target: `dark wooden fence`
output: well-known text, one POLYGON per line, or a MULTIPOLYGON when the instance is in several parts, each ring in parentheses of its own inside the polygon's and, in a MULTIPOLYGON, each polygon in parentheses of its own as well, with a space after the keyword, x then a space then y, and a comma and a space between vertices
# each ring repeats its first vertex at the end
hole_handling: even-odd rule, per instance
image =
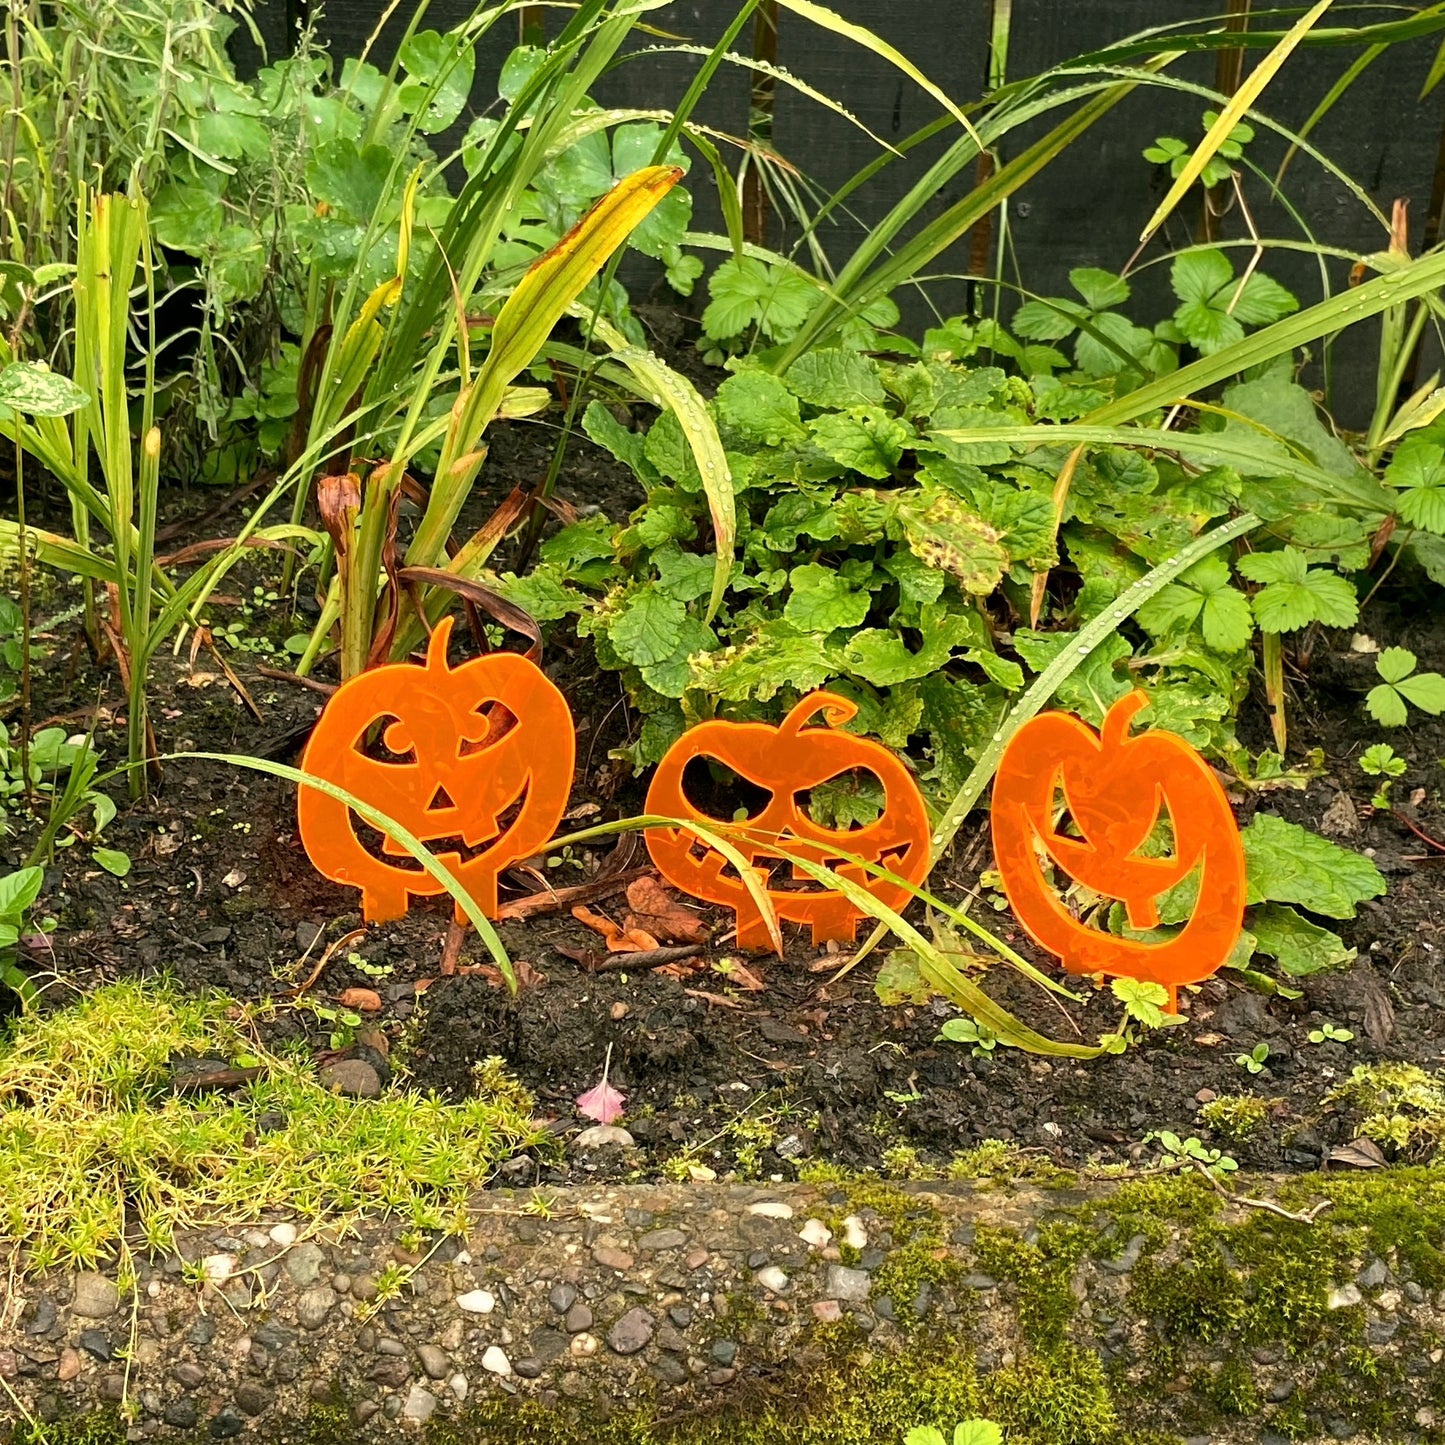
MULTIPOLYGON (((1158 134, 1198 139, 1205 100, 1174 91, 1142 87, 1021 192, 1010 207, 1008 276, 1037 292, 1058 294, 1072 266, 1095 265, 1117 271, 1134 254, 1140 229, 1161 197, 1168 178, 1139 154, 1158 134)), ((1387 213, 1396 197, 1410 201, 1412 249, 1440 234, 1440 196, 1432 197, 1441 143, 1445 88, 1418 100, 1437 42, 1429 38, 1394 47, 1368 69, 1312 138, 1387 213)), ((938 115, 937 103, 895 69, 859 48, 784 11, 777 36, 778 63, 840 102, 878 135, 893 141, 938 115)), ((955 99, 974 99, 984 87, 994 0, 834 0, 834 9, 891 42, 955 99)), ((1025 76, 1148 27, 1218 10, 1229 0, 1012 0, 1007 74, 1025 76)), ((1256 181, 1246 189, 1252 220, 1265 237, 1305 239, 1305 225, 1320 242, 1365 250, 1383 249, 1384 231, 1346 186, 1313 160, 1299 155, 1286 176, 1287 207, 1256 181)), ((773 145, 825 194, 878 154, 873 141, 848 123, 781 85, 776 92, 773 145)), ((1266 96, 1264 110, 1288 126, 1299 126, 1359 51, 1324 46, 1297 52, 1266 96)), ((665 106, 680 96, 697 60, 651 54, 622 63, 598 86, 597 100, 618 106, 665 106)), ((822 236, 830 256, 841 263, 868 224, 898 199, 935 150, 891 164, 854 198, 853 211, 822 236)), ((337 59, 360 52, 385 8, 383 0, 334 0, 319 16, 319 31, 337 59)), ((1338 357, 1330 398, 1347 422, 1368 412, 1373 384, 1370 345, 1358 341, 1338 357)), ((681 0, 647 18, 660 29, 710 44, 734 12, 733 0, 681 0)), ((698 118, 738 136, 748 129, 749 73, 728 65, 706 97, 698 118)), ((515 22, 497 26, 481 47, 472 104, 478 114, 494 103, 497 68, 519 34, 515 22)), ((1322 294, 1318 265, 1311 257, 1277 255, 1268 269, 1309 304, 1322 294)), ((284 49, 303 0, 259 0, 259 16, 273 53, 284 49)), ((1153 267, 1138 278, 1136 320, 1156 320, 1170 308, 1164 267, 1153 267)), ((1176 62, 1170 74, 1208 86, 1217 80, 1217 56, 1202 53, 1176 62)), ((432 0, 424 23, 443 30, 471 13, 470 0, 432 0)), ((718 225, 710 174, 699 166, 693 176, 699 225, 718 225)), ((383 31, 375 56, 384 64, 403 30, 411 0, 404 1, 383 31)), ((1249 152, 1271 174, 1285 149, 1277 137, 1262 133, 1249 152)), ((955 310, 967 299, 962 283, 933 286, 932 305, 955 310)), ((956 200, 974 180, 969 172, 935 198, 935 211, 956 200)), ((1199 212, 1195 207, 1172 223, 1172 240, 1182 243, 1199 212)), ((941 272, 966 270, 967 250, 960 246, 935 269, 941 272)), ((930 303, 900 297, 912 322, 925 322, 930 303)), ((1238 209, 1221 223, 1226 235, 1248 234, 1238 209)), ((1331 266, 1331 286, 1344 285, 1346 265, 1331 266)))

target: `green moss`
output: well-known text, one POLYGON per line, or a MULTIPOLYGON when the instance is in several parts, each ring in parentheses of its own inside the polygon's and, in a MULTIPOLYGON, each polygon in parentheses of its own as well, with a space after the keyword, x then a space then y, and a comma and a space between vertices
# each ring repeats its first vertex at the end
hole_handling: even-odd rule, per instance
POLYGON ((21 1425, 13 1437, 13 1445, 123 1445, 126 1440, 126 1427, 117 1409, 109 1408, 84 1416, 48 1424, 21 1425))
POLYGON ((1243 1281, 1230 1269, 1216 1248, 1208 1246, 1202 1249, 1192 1248, 1177 1262, 1166 1264, 1152 1258, 1143 1259, 1134 1271, 1130 1297, 1131 1307, 1150 1321, 1165 1341, 1173 1345, 1187 1341, 1214 1342, 1238 1327, 1248 1308, 1243 1281))
POLYGON ((177 1223, 238 1222, 253 1217, 257 1200, 307 1216, 351 1209, 398 1215, 417 1228, 443 1228, 463 1219, 470 1192, 486 1183, 500 1163, 540 1139, 529 1096, 495 1069, 482 1075, 480 1095, 458 1105, 394 1090, 371 1102, 346 1099, 326 1091, 309 1065, 265 1051, 248 1027, 244 1007, 220 994, 190 995, 167 983, 124 981, 98 989, 72 1008, 18 1020, 0 1041, 0 1245, 20 1244, 37 1272, 61 1262, 94 1265, 113 1252, 125 1255, 125 1237, 138 1231, 151 1249, 169 1249, 177 1223), (170 1093, 172 1058, 206 1056, 257 1066, 261 1072, 243 1091, 193 1100, 170 1093), (261 1126, 262 1116, 283 1120, 278 1128, 261 1126))
POLYGON ((983 1392, 984 1412, 1010 1431, 1010 1440, 1017 1438, 1034 1445, 1105 1445, 1120 1438, 1120 1425, 1101 1364, 1094 1353, 1064 1343, 1051 1351, 1035 1354, 1020 1364, 997 1371, 986 1379, 983 1392))
POLYGON ((1350 1077, 1325 1096, 1325 1104, 1344 1105, 1362 1114, 1358 1132, 1411 1158, 1425 1158, 1434 1154, 1445 1141, 1445 1077, 1406 1063, 1389 1062, 1354 1067, 1350 1077))
POLYGON ((1199 1110, 1198 1117, 1201 1123, 1230 1142, 1238 1144, 1245 1142, 1254 1135, 1282 1100, 1251 1095, 1224 1095, 1205 1103, 1199 1110))
POLYGON ((1215 1370, 1205 1370, 1197 1381, 1198 1392, 1224 1414, 1235 1416, 1251 1416, 1257 1413, 1262 1402, 1250 1366, 1245 1359, 1236 1356, 1225 1360, 1215 1370))
POLYGON ((1078 1306, 1071 1289, 1071 1276, 1094 1238, 1092 1232, 1078 1224, 1054 1224, 1040 1231, 1037 1243, 1029 1243, 1009 1232, 980 1227, 975 1240, 975 1253, 981 1270, 995 1277, 1011 1281, 1016 1287, 1019 1327, 1024 1339, 1037 1349, 1047 1351, 1059 1349, 1078 1306))

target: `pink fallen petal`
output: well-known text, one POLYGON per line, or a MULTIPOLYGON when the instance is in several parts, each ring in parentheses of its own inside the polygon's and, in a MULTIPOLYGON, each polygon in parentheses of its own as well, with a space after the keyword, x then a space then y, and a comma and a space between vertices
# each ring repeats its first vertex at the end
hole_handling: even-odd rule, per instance
POLYGON ((602 1082, 576 1099, 576 1106, 583 1115, 598 1121, 601 1125, 610 1125, 623 1114, 626 1096, 608 1084, 604 1078, 602 1082))

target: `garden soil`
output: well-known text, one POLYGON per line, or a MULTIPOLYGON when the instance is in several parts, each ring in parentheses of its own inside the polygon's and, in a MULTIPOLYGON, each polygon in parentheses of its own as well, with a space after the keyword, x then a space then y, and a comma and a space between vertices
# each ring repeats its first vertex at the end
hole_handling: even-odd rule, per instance
MULTIPOLYGON (((486 971, 438 977, 450 910, 436 899, 340 948, 301 999, 294 992, 330 944, 360 926, 358 896, 316 875, 296 839, 294 789, 268 776, 214 763, 169 762, 153 798, 116 818, 105 839, 134 860, 124 881, 92 865, 78 843, 48 872, 42 907, 58 921, 49 947, 26 962, 51 980, 45 999, 60 1004, 115 977, 168 972, 192 988, 215 987, 263 1005, 256 1024, 272 1047, 306 1047, 321 1063, 357 1051, 396 1085, 466 1095, 479 1060, 500 1054, 555 1122, 560 1146, 550 1157, 513 1161, 509 1184, 719 1174, 785 1178, 817 1160, 857 1169, 939 1167, 985 1140, 1005 1140, 1056 1166, 1147 1164, 1159 1156, 1151 1131, 1194 1134, 1257 1169, 1316 1169, 1355 1137, 1360 1119, 1328 1097, 1355 1065, 1388 1059, 1438 1067, 1445 1051, 1445 802, 1445 723, 1425 718, 1389 738, 1411 766, 1394 785, 1397 814, 1371 810, 1373 787, 1356 758, 1383 734, 1362 711, 1374 657, 1351 649, 1351 634, 1320 634, 1306 672, 1291 678, 1291 759, 1320 747, 1324 770, 1303 789, 1236 794, 1241 822, 1263 807, 1371 854, 1390 888, 1340 929, 1358 955, 1351 966, 1299 980, 1300 998, 1261 995, 1227 971, 1182 996, 1186 1025, 1152 1034, 1123 1054, 1083 1063, 997 1048, 985 1057, 937 1038, 948 1006, 881 1006, 873 992, 878 956, 838 977, 844 955, 815 949, 789 924, 787 956, 743 959, 760 988, 741 988, 725 962, 740 956, 721 941, 679 978, 606 960, 600 937, 564 912, 500 927, 509 952, 532 982, 513 1000, 486 971), (565 1142, 585 1125, 573 1101, 598 1081, 610 1049, 610 1081, 628 1097, 625 1123, 638 1149, 580 1153, 565 1142), (1195 1115, 1210 1098, 1241 1093, 1272 1100, 1266 1124, 1242 1144, 1211 1136, 1195 1115), (325 1014, 348 988, 375 989, 383 1008, 365 1017, 359 1042, 325 1014), (1349 1043, 1308 1041, 1324 1022, 1354 1031, 1349 1043), (1252 1075, 1237 1060, 1263 1042, 1270 1051, 1263 1071, 1252 1075)), ((162 751, 225 751, 294 763, 325 698, 257 668, 288 666, 283 654, 227 653, 261 716, 253 715, 206 651, 192 660, 166 652, 154 664, 154 720, 162 751)), ((569 829, 640 812, 643 789, 611 752, 637 728, 616 676, 599 670, 587 645, 557 628, 543 661, 576 715, 578 768, 569 829)), ((123 756, 123 699, 114 670, 96 666, 79 643, 72 596, 41 588, 36 607, 45 659, 35 680, 33 718, 83 732, 92 723, 107 760, 123 756)), ((1066 1007, 1000 963, 981 979, 990 994, 1043 1033, 1088 1044, 1118 1024, 1118 1004, 1087 980, 1070 981, 1086 1003, 1066 1007)), ((1357 631, 1416 651, 1424 668, 1445 669, 1445 618, 1394 578, 1366 608, 1357 631)), ((498 427, 473 525, 516 483, 535 485, 544 475, 556 433, 539 426, 498 427)), ((641 499, 629 476, 588 444, 572 447, 560 494, 574 506, 622 515, 641 499)), ((610 841, 505 876, 503 898, 587 880, 616 845, 610 841)), ((961 901, 990 864, 984 811, 976 812, 935 878, 944 896, 961 901)), ((1051 968, 982 890, 974 912, 1018 949, 1051 968)), ((279 575, 272 558, 224 584, 236 604, 279 575)), ((1257 697, 1241 712, 1240 734, 1255 750, 1268 745, 1267 717, 1257 697)), ((185 503, 208 512, 198 536, 236 530, 237 516, 215 517, 215 495, 185 503)), ((26 831, 17 827, 0 842, 10 868, 29 850, 26 831)), ((627 901, 619 894, 593 905, 620 922, 627 901)), ((462 949, 464 968, 487 962, 475 936, 462 949)), ((645 865, 640 843, 605 866, 645 865)), ((732 925, 725 913, 703 910, 720 940, 732 925)), ((237 607, 213 606, 218 622, 242 616, 237 607)))

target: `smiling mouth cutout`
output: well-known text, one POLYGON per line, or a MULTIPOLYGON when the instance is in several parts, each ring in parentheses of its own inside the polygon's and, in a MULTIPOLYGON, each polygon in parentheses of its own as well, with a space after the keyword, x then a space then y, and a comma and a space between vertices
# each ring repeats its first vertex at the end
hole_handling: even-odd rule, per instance
MULTIPOLYGON (((488 855, 513 826, 525 808, 530 790, 528 785, 498 816, 494 823, 486 823, 484 834, 473 830, 464 834, 418 835, 429 851, 450 866, 466 866, 488 855)), ((419 875, 426 874, 422 864, 401 845, 348 809, 348 820, 359 844, 369 856, 390 868, 419 875)))

